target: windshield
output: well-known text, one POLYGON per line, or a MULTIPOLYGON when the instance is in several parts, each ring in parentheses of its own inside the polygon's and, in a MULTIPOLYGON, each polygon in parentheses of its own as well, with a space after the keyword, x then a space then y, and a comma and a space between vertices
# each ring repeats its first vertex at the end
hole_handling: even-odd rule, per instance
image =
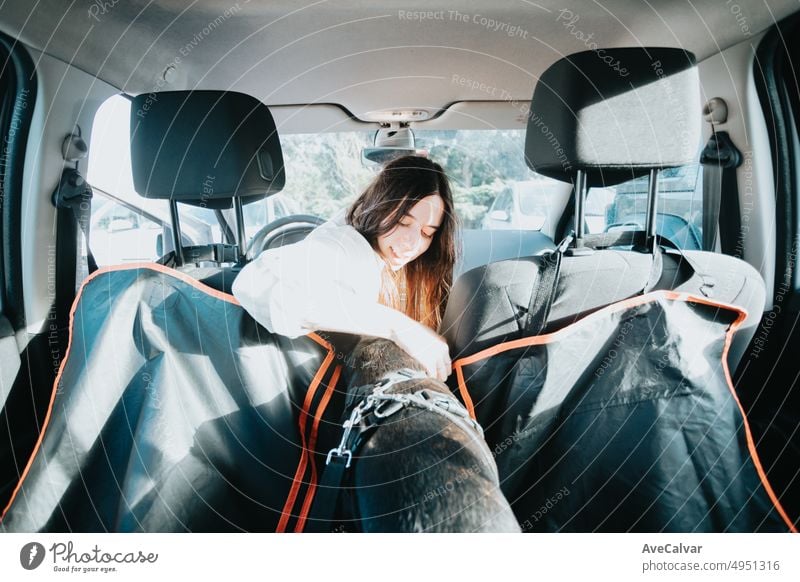
MULTIPOLYGON (((431 158, 443 166, 451 182, 457 212, 462 228, 492 230, 512 229, 539 230, 545 225, 548 185, 555 183, 531 172, 524 162, 524 130, 496 130, 415 130, 416 148, 427 150, 431 158)), ((170 244, 168 230, 159 233, 159 227, 168 228, 171 220, 167 200, 144 199, 135 192, 132 180, 129 137, 130 100, 118 94, 108 100, 98 109, 92 129, 88 181, 96 190, 92 224, 93 241, 100 264, 157 259, 170 244)), ((355 132, 288 134, 280 136, 287 174, 284 191, 244 206, 246 232, 249 237, 276 219, 296 214, 308 214, 328 219, 351 204, 378 172, 379 166, 366 166, 362 161, 362 148, 373 146, 374 130, 355 132)), ((217 217, 211 209, 182 204, 180 208, 183 235, 188 245, 227 242, 217 217)), ((224 218, 233 229, 233 211, 224 211, 224 218)))
MULTIPOLYGON (((430 158, 442 165, 451 181, 457 213, 463 227, 477 229, 517 228, 537 230, 543 227, 542 220, 525 221, 525 216, 544 217, 546 196, 537 194, 537 190, 550 181, 530 172, 524 161, 524 130, 441 130, 433 131, 415 130, 416 148, 428 150, 430 158), (492 219, 488 214, 498 196, 518 183, 534 184, 520 200, 519 206, 511 206, 502 220, 498 214, 492 219)), ((328 218, 350 205, 376 175, 378 166, 366 167, 361 161, 361 148, 372 146, 374 131, 281 135, 287 179, 283 195, 297 205, 302 213, 328 218)))

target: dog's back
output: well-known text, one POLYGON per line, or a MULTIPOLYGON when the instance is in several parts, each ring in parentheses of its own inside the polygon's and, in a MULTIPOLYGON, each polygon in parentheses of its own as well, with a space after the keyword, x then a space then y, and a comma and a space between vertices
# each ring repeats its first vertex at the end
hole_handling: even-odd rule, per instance
MULTIPOLYGON (((357 453, 354 479, 356 502, 363 531, 400 532, 517 532, 521 529, 499 487, 494 462, 486 444, 477 433, 473 434, 449 418, 420 408, 409 406, 385 420, 357 453)), ((353 352, 353 386, 376 383, 386 375, 404 368, 422 371, 421 365, 389 340, 371 339, 360 342, 353 352)), ((431 378, 416 378, 393 386, 390 392, 411 394, 423 389, 450 395, 446 385, 431 378)))

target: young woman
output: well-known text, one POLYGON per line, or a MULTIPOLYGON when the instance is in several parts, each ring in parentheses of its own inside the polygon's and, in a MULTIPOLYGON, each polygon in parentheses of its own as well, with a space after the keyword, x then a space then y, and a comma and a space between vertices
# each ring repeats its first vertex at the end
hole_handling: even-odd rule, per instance
POLYGON ((388 164, 345 214, 320 226, 299 243, 265 251, 242 270, 233 285, 233 294, 252 317, 274 333, 294 337, 318 330, 366 335, 390 339, 423 364, 431 376, 444 380, 452 370, 447 344, 435 331, 440 323, 451 284, 456 252, 456 221, 451 190, 446 176, 440 165, 423 157, 407 155, 388 164))

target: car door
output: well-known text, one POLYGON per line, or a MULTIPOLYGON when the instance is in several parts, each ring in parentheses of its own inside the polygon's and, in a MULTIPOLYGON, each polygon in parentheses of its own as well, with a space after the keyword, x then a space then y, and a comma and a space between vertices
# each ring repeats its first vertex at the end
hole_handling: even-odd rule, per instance
POLYGON ((800 38, 800 19, 793 17, 781 23, 765 36, 758 48, 753 71, 771 146, 773 178, 775 187, 775 255, 766 259, 774 261, 775 276, 765 313, 735 378, 738 393, 747 411, 754 437, 764 468, 789 514, 800 515, 800 417, 800 360, 797 356, 800 344, 800 271, 797 267, 797 254, 800 241, 800 197, 797 192, 800 181, 800 149, 797 144, 800 133, 800 93, 798 89, 800 74, 800 38))
POLYGON ((10 496, 33 448, 49 398, 54 376, 53 367, 42 363, 52 360, 48 356, 49 332, 46 321, 43 329, 28 333, 23 299, 21 210, 24 161, 32 113, 36 96, 36 78, 30 56, 14 39, 0 33, 0 62, 4 63, 0 75, 0 382, 0 511, 10 496))

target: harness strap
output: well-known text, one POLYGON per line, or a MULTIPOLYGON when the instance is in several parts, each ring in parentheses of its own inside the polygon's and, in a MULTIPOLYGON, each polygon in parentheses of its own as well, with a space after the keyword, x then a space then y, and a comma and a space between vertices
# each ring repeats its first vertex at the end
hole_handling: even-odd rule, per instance
MULTIPOLYGON (((314 499, 308 515, 305 531, 312 532, 330 532, 330 528, 338 509, 340 494, 347 477, 346 469, 350 466, 352 459, 352 450, 356 450, 364 440, 354 443, 346 442, 355 422, 360 422, 360 418, 356 421, 355 417, 360 414, 361 407, 377 386, 386 387, 396 383, 419 377, 427 377, 424 373, 404 368, 385 377, 375 385, 370 384, 357 387, 348 391, 345 404, 343 426, 345 434, 339 447, 340 454, 333 454, 334 451, 329 452, 318 486, 318 492, 314 499), (347 454, 344 453, 344 446, 348 446, 347 454)), ((365 437, 368 427, 362 427, 362 429, 352 434, 356 437, 365 437)))
POLYGON ((345 482, 346 472, 349 461, 343 456, 334 456, 326 465, 323 471, 322 476, 318 485, 317 492, 307 519, 305 531, 315 533, 329 533, 331 524, 336 514, 341 488, 345 482))

